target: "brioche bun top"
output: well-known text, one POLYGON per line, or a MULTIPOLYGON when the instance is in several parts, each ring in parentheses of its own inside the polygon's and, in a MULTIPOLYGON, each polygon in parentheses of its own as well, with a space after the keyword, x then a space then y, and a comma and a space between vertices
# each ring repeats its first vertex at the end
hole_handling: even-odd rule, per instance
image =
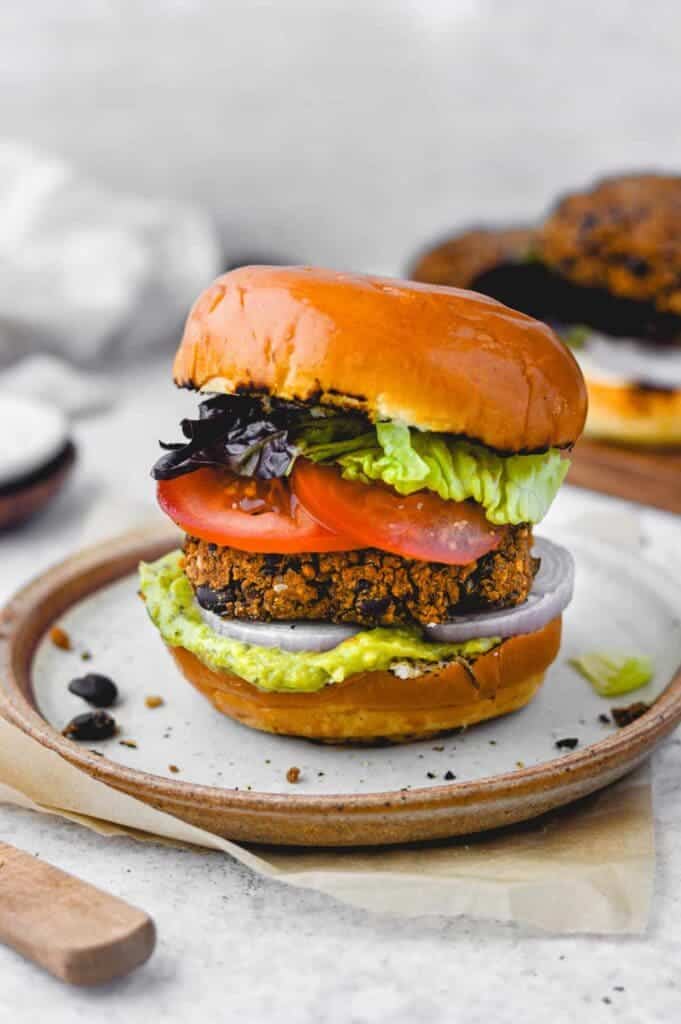
POLYGON ((464 290, 306 267, 249 266, 232 271, 218 278, 199 298, 190 313, 174 365, 175 384, 212 393, 252 393, 364 411, 372 420, 393 419, 421 429, 468 437, 503 452, 535 451, 572 445, 582 431, 586 414, 586 392, 582 375, 572 355, 547 326, 488 297, 464 290))

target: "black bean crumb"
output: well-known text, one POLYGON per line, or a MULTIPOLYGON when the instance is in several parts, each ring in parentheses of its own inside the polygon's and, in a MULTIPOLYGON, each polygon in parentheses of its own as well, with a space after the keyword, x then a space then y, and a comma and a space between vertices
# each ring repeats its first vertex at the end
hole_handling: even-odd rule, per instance
POLYGON ((118 695, 118 689, 112 680, 107 676, 97 673, 89 673, 83 676, 72 679, 68 685, 68 690, 96 707, 103 708, 111 707, 116 702, 118 695))
POLYGON ((625 707, 617 708, 611 708, 611 713, 615 723, 620 728, 624 727, 630 724, 649 710, 650 704, 640 701, 625 707))
POLYGON ((456 776, 451 770, 447 770, 444 775, 444 779, 448 781, 456 780, 456 776))
POLYGON ((602 724, 606 725, 611 724, 611 720, 609 716, 605 713, 601 713, 598 717, 598 721, 602 724))
POLYGON ((610 997, 606 996, 605 995, 602 999, 603 1003, 610 1005, 612 1001, 611 1001, 610 997))
POLYGON ((429 771, 426 774, 429 779, 433 779, 437 778, 436 773, 429 771))
POLYGON ((115 720, 107 711, 100 710, 93 712, 87 712, 77 716, 63 729, 63 735, 71 739, 92 741, 108 739, 116 735, 118 728, 115 720))
POLYGON ((578 738, 574 737, 567 737, 555 741, 556 748, 561 749, 568 749, 572 750, 576 748, 579 742, 578 738))

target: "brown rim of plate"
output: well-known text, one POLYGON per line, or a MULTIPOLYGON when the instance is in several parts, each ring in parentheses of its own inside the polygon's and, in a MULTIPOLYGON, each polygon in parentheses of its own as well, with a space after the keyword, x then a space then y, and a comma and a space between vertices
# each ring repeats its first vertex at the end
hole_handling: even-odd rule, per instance
POLYGON ((46 631, 71 605, 135 570, 138 561, 156 559, 178 544, 178 532, 156 528, 125 534, 70 557, 24 586, 6 605, 0 617, 0 713, 23 732, 95 778, 186 821, 232 839, 283 845, 373 845, 441 838, 474 833, 529 819, 600 789, 635 768, 681 720, 681 667, 650 709, 630 725, 585 748, 541 764, 481 779, 414 789, 360 794, 305 795, 228 790, 154 775, 126 767, 95 754, 61 735, 39 715, 33 699, 31 677, 33 656, 46 631))

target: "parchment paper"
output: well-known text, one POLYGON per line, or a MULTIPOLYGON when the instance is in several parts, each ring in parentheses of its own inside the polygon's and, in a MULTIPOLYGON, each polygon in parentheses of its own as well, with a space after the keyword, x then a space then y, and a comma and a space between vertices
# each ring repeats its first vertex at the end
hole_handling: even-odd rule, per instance
POLYGON ((322 891, 346 903, 371 910, 411 916, 433 914, 509 921, 554 932, 641 933, 647 924, 653 888, 654 848, 650 784, 647 768, 583 802, 532 823, 480 837, 422 845, 356 850, 318 850, 248 849, 187 824, 87 776, 0 718, 0 802, 65 817, 104 835, 128 834, 137 839, 156 840, 222 851, 261 874, 291 885, 322 891))

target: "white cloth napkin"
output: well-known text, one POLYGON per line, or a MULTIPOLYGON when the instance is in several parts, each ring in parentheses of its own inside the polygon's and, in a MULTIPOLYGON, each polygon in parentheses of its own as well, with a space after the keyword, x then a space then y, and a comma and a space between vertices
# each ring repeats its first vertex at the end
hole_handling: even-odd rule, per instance
POLYGON ((221 270, 222 254, 216 231, 207 216, 196 208, 157 197, 141 197, 116 193, 88 179, 65 161, 12 141, 0 141, 0 368, 36 352, 53 352, 77 364, 91 364, 105 355, 137 353, 170 338, 174 338, 196 295, 221 270))
MULTIPOLYGON (((113 404, 115 393, 102 374, 75 368, 59 357, 48 354, 38 354, 26 357, 0 373, 2 395, 23 394, 58 407, 70 420, 105 411, 113 404)), ((0 405, 4 399, 0 396, 0 405)))

